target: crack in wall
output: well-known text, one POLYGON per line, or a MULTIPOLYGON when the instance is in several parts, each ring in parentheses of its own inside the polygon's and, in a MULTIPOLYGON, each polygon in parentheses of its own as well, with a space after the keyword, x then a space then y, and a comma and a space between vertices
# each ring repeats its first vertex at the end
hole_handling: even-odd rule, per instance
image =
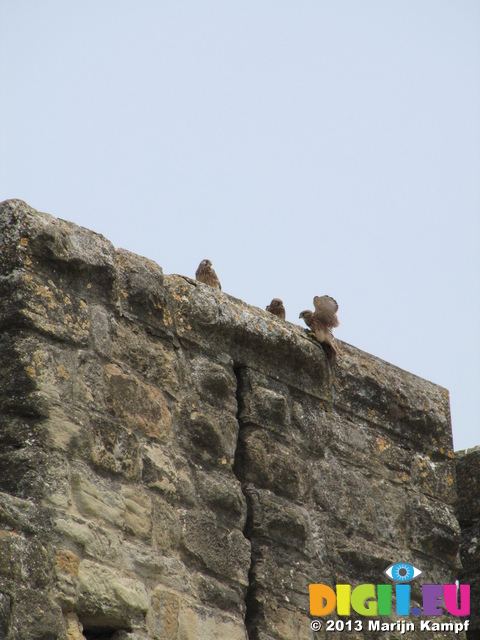
POLYGON ((234 372, 237 382, 236 392, 237 408, 238 436, 234 459, 233 472, 241 485, 242 492, 245 498, 247 507, 247 514, 245 526, 243 532, 244 536, 250 541, 251 549, 251 561, 248 576, 248 586, 245 595, 245 609, 244 622, 249 640, 256 640, 257 636, 257 625, 259 614, 259 603, 256 597, 255 572, 257 561, 256 555, 252 544, 253 516, 252 502, 244 480, 243 469, 243 445, 241 437, 242 426, 241 413, 243 408, 242 385, 242 381, 241 372, 247 368, 242 365, 234 365, 234 372))

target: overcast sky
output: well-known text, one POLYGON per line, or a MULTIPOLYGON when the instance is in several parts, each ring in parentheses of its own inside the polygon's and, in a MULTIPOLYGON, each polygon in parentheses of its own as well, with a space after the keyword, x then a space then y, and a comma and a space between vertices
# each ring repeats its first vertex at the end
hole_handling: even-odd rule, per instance
POLYGON ((273 296, 283 298, 290 322, 300 323, 299 312, 312 306, 313 295, 331 294, 340 304, 337 337, 450 390, 455 450, 480 444, 480 3, 476 0, 289 0, 140 0, 33 0, 4 0, 0 5, 0 199, 21 198, 33 207, 100 232, 116 245, 156 260, 166 273, 193 275, 201 259, 210 257, 226 292, 264 309, 273 296))

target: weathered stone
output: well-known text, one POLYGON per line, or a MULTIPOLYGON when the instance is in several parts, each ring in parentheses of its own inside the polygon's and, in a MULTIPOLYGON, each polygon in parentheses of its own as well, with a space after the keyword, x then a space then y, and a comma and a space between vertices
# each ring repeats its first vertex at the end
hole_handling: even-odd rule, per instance
POLYGON ((136 326, 123 318, 110 317, 110 322, 112 334, 112 359, 118 362, 122 362, 128 368, 141 374, 143 380, 150 384, 156 384, 168 394, 175 397, 180 387, 183 363, 180 359, 178 349, 174 347, 171 341, 167 341, 163 336, 152 335, 150 331, 138 331, 136 326))
POLYGON ((0 530, 0 575, 15 582, 20 582, 24 581, 34 588, 40 589, 49 583, 48 558, 47 550, 36 540, 26 538, 14 531, 10 531, 0 530))
POLYGON ((147 584, 156 585, 160 584, 165 587, 195 597, 197 593, 197 587, 198 575, 196 571, 192 571, 191 565, 186 564, 176 557, 162 554, 161 550, 155 550, 136 542, 125 542, 123 546, 124 558, 124 569, 140 578, 147 584))
MULTIPOLYGON (((457 507, 462 525, 463 581, 472 584, 472 603, 479 600, 478 452, 457 457, 458 485, 455 480, 447 391, 341 342, 341 357, 330 363, 322 347, 299 327, 184 276, 165 276, 155 262, 115 248, 102 236, 34 210, 18 200, 0 205, 0 531, 0 638, 7 640, 82 640, 97 637, 128 640, 247 640, 277 640, 310 639, 309 583, 350 584, 386 582, 383 572, 391 562, 408 561, 423 570, 426 583, 451 583, 459 569, 459 529, 453 510, 458 486, 461 496, 457 507)), ((412 607, 421 603, 422 577, 412 584, 412 607)), ((395 633, 372 634, 372 639, 393 640, 395 633)), ((329 640, 339 640, 345 633, 328 633, 329 640)), ((478 609, 471 618, 478 634, 478 609)))
POLYGON ((10 625, 11 609, 11 599, 9 595, 4 593, 0 592, 0 633, 3 635, 0 637, 7 637, 10 625))
POLYGON ((54 539, 60 542, 67 543, 76 550, 79 555, 99 561, 103 561, 114 566, 120 566, 124 560, 122 541, 123 536, 121 531, 113 531, 105 526, 105 522, 89 520, 69 514, 59 514, 54 523, 54 539))
POLYGON ((127 427, 138 430, 163 442, 168 441, 171 431, 171 415, 167 400, 163 392, 152 385, 147 385, 133 375, 124 373, 117 365, 109 364, 105 366, 105 388, 106 404, 114 416, 121 421, 127 427))
POLYGON ((83 634, 83 627, 79 621, 76 612, 69 612, 64 615, 64 621, 65 623, 67 640, 85 640, 85 636, 83 634))
POLYGON ((264 615, 268 623, 265 628, 272 638, 278 638, 281 640, 290 640, 293 638, 300 640, 311 640, 312 634, 310 627, 310 618, 307 614, 298 612, 299 611, 290 606, 285 602, 281 602, 277 599, 271 599, 266 606, 264 615))
POLYGON ((215 610, 197 605, 182 602, 182 606, 179 617, 179 629, 178 638, 185 640, 230 640, 247 640, 247 637, 243 621, 220 613, 215 610))
POLYGON ((62 611, 58 604, 50 599, 49 595, 40 590, 23 587, 15 593, 12 603, 10 618, 9 634, 5 640, 51 640, 64 639, 64 627, 62 611))
POLYGON ((79 583, 78 588, 79 592, 78 601, 76 605, 79 617, 84 626, 116 625, 121 628, 143 618, 149 607, 147 590, 142 582, 124 575, 119 571, 98 563, 85 560, 80 563, 78 577, 79 583))
POLYGON ((422 496, 413 495, 406 508, 406 529, 412 548, 419 551, 423 551, 426 555, 435 554, 440 558, 446 555, 454 558, 458 552, 460 537, 460 527, 453 513, 446 510, 444 504, 432 501, 422 496))
POLYGON ((244 482, 253 482, 256 486, 272 490, 279 495, 293 498, 299 495, 306 495, 313 483, 313 479, 310 475, 308 465, 303 457, 292 452, 290 447, 269 436, 264 430, 247 428, 241 431, 235 467, 239 477, 244 482))
POLYGON ((207 569, 236 581, 243 585, 248 585, 247 573, 250 557, 250 544, 238 529, 229 530, 217 523, 214 518, 205 515, 193 513, 186 513, 183 529, 183 542, 185 549, 204 565, 207 569))
POLYGON ((178 508, 174 508, 167 502, 160 498, 154 498, 154 514, 153 519, 154 527, 153 534, 154 546, 156 550, 166 554, 177 549, 181 538, 181 516, 178 508))
POLYGON ((232 415, 224 415, 220 412, 211 411, 207 414, 193 409, 184 423, 184 429, 181 434, 187 450, 187 441, 193 445, 190 452, 192 459, 198 459, 202 462, 216 467, 220 467, 228 463, 231 467, 235 453, 236 436, 238 432, 238 424, 232 415))
POLYGON ((97 518, 116 527, 121 528, 123 523, 123 518, 125 511, 125 503, 118 491, 119 487, 118 483, 108 482, 107 480, 98 478, 87 468, 77 465, 72 471, 71 479, 72 483, 72 492, 75 504, 80 514, 86 518, 97 518))
POLYGON ((143 635, 141 636, 135 633, 131 633, 124 630, 120 630, 115 632, 112 637, 112 640, 144 640, 144 636, 143 635))
POLYGON ((141 475, 141 464, 139 439, 135 433, 119 424, 110 420, 98 420, 93 416, 91 419, 92 429, 89 440, 89 446, 91 450, 91 461, 93 465, 102 471, 114 474, 122 474, 130 481, 139 480, 141 475))
POLYGON ((42 527, 45 523, 41 521, 41 514, 39 509, 33 501, 20 499, 5 493, 0 493, 0 526, 7 531, 21 532, 27 534, 39 534, 42 527))
POLYGON ((180 595, 158 586, 153 594, 151 604, 147 618, 147 625, 151 634, 156 637, 162 638, 165 640, 175 640, 178 638, 179 624, 179 618, 181 603, 180 595))
POLYGON ((138 319, 145 323, 154 327, 164 329, 168 323, 165 319, 165 290, 163 286, 163 273, 161 268, 153 261, 135 254, 123 249, 118 249, 115 254, 117 274, 114 288, 117 308, 121 315, 138 319))
POLYGON ((280 545, 294 548, 308 556, 312 555, 313 550, 308 512, 302 508, 274 495, 269 492, 247 487, 246 493, 253 517, 249 524, 249 536, 264 539, 269 539, 272 546, 280 545))
POLYGON ((458 485, 462 489, 458 491, 457 512, 460 522, 470 523, 475 522, 480 520, 480 483, 479 479, 480 471, 480 446, 455 453, 455 458, 457 479, 458 485))
POLYGON ((162 494, 170 500, 185 503, 183 504, 192 505, 196 503, 195 490, 185 460, 178 460, 178 468, 175 454, 168 456, 169 450, 153 442, 145 444, 142 451, 142 480, 146 486, 162 494))
POLYGON ((211 471, 197 470, 196 477, 198 491, 204 501, 221 520, 226 514, 230 522, 236 522, 238 529, 243 530, 246 518, 246 505, 245 498, 237 481, 229 474, 219 471, 211 471))
POLYGON ((191 363, 193 372, 192 377, 193 386, 199 395, 200 399, 209 403, 217 407, 221 407, 234 412, 236 411, 236 393, 237 381, 233 372, 233 368, 228 368, 212 362, 205 357, 196 357, 191 363))
POLYGON ((455 453, 455 458, 457 479, 458 495, 456 506, 459 520, 462 528, 460 552, 463 569, 458 577, 461 583, 470 584, 471 594, 471 604, 470 629, 467 633, 468 640, 476 640, 480 635, 480 446, 455 453))
POLYGON ((242 588, 232 587, 221 580, 211 576, 206 576, 199 573, 197 581, 198 594, 202 603, 208 606, 218 608, 228 613, 233 611, 239 613, 243 617, 245 613, 245 590, 242 588))

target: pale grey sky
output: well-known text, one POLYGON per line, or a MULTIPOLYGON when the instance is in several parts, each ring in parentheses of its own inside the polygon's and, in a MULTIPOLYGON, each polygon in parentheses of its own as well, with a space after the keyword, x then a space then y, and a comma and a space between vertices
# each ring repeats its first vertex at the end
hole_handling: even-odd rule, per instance
POLYGON ((156 260, 166 272, 192 276, 201 258, 211 258, 225 291, 263 309, 273 296, 284 299, 288 320, 297 323, 300 310, 311 308, 313 295, 328 293, 340 302, 338 338, 450 389, 455 449, 480 444, 479 394, 480 386, 480 3, 476 0, 302 0, 229 0, 134 0, 4 0, 0 7, 0 133, 0 200, 16 197, 39 209, 102 233, 116 245, 156 260))

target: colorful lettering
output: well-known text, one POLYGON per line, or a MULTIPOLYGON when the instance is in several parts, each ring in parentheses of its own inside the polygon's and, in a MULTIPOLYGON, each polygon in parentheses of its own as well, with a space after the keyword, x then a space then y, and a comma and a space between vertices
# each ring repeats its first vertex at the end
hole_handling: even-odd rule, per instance
POLYGON ((361 615, 368 616, 373 616, 377 615, 378 609, 377 602, 375 598, 375 586, 372 584, 363 584, 356 587, 353 591, 351 597, 351 605, 354 610, 361 615))
POLYGON ((423 602, 423 614, 426 616, 439 616, 443 615, 443 610, 440 605, 443 594, 443 586, 439 584, 422 584, 423 602))
POLYGON ((470 585, 459 585, 460 597, 460 608, 458 607, 457 600, 458 593, 456 584, 448 584, 444 586, 444 600, 447 611, 454 616, 468 616, 470 613, 470 585))
POLYGON ((396 584, 396 590, 397 614, 401 616, 406 616, 410 615, 410 594, 411 588, 409 584, 396 584))
POLYGON ((337 614, 340 616, 349 616, 351 611, 350 606, 351 586, 347 584, 336 584, 337 608, 337 614))
POLYGON ((320 584, 309 584, 310 602, 310 612, 312 616, 324 616, 330 614, 335 609, 336 601, 335 591, 326 585, 320 584))
POLYGON ((387 616, 391 615, 392 605, 392 585, 388 584, 384 584, 380 585, 377 585, 378 611, 378 615, 387 616))

